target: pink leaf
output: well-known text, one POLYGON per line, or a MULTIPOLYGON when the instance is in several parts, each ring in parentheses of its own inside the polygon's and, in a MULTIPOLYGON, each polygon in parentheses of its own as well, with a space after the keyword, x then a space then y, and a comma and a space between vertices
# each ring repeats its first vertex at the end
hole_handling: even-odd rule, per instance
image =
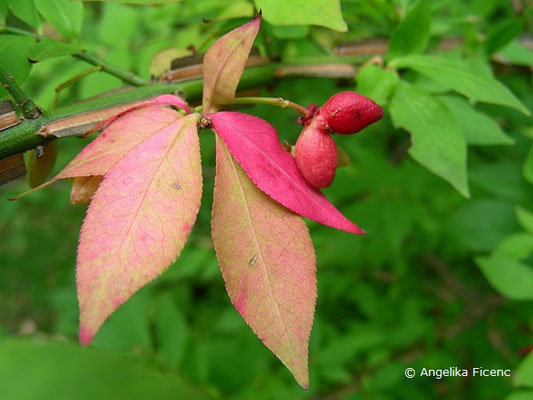
POLYGON ((307 227, 300 217, 285 208, 258 189, 234 160, 221 140, 217 137, 215 190, 212 217, 212 238, 230 299, 235 307, 255 333, 274 354, 286 365, 300 385, 308 388, 308 341, 312 326, 316 296, 315 255, 307 227))
POLYGON ((45 188, 60 179, 75 177, 98 175, 103 176, 126 154, 147 138, 183 116, 177 112, 161 106, 151 106, 137 109, 123 115, 111 124, 95 139, 89 144, 56 176, 47 182, 14 198, 16 199, 38 190, 45 188))
POLYGON ((208 50, 205 55, 203 63, 204 88, 203 91, 203 104, 205 112, 212 112, 217 110, 219 105, 225 104, 235 98, 235 92, 248 58, 251 48, 259 29, 262 16, 258 16, 246 24, 235 29, 218 39, 208 50))
POLYGON ((251 115, 233 112, 219 112, 215 114, 209 114, 214 129, 224 141, 229 150, 254 183, 264 192, 283 205, 298 214, 329 226, 352 233, 360 234, 364 232, 340 213, 327 199, 321 192, 308 184, 297 169, 295 160, 289 153, 282 148, 274 128, 264 120, 251 115))
POLYGON ((144 101, 134 104, 130 107, 110 117, 94 126, 89 133, 97 131, 108 125, 123 115, 132 111, 140 108, 158 105, 171 105, 180 108, 184 110, 188 113, 192 112, 191 111, 186 102, 178 96, 166 94, 144 101))
MULTIPOLYGON (((195 221, 200 204, 202 187, 199 142, 196 128, 197 114, 182 118, 156 133, 131 151, 115 165, 103 180, 90 205, 81 231, 77 264, 77 284, 80 307, 80 342, 85 345, 90 342, 101 325, 112 312, 143 286, 156 277, 177 258, 195 221)), ((151 124, 152 120, 148 119, 143 124, 151 124)))

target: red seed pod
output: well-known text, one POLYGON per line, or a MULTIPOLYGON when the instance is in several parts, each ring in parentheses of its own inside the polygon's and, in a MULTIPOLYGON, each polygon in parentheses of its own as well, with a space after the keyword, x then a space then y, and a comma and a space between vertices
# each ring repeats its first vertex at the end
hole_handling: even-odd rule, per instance
POLYGON ((314 121, 303 129, 297 141, 294 149, 297 166, 302 175, 310 185, 316 188, 325 188, 330 186, 335 176, 338 161, 337 158, 337 149, 334 141, 326 130, 320 128, 314 121))
POLYGON ((328 127, 331 131, 343 134, 353 134, 358 132, 373 123, 381 119, 383 112, 380 106, 375 103, 370 99, 355 92, 345 91, 334 95, 320 108, 320 114, 324 117, 328 127))

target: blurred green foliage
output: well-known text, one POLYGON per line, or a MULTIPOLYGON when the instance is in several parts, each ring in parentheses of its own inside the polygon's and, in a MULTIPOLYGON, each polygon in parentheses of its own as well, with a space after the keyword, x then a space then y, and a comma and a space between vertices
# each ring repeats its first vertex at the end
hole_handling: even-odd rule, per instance
MULTIPOLYGON (((291 62, 310 58, 328 60, 333 45, 350 40, 391 38, 390 52, 377 62, 365 64, 354 83, 322 78, 289 79, 262 90, 265 95, 283 97, 304 105, 321 104, 336 91, 356 89, 383 105, 385 118, 356 136, 337 135, 336 142, 348 153, 352 164, 341 169, 326 194, 341 211, 369 233, 357 237, 309 222, 317 254, 318 302, 310 346, 311 389, 303 391, 273 355, 262 345, 229 303, 209 236, 214 168, 214 138, 208 130, 201 133, 205 186, 199 217, 186 247, 175 264, 112 315, 95 339, 92 351, 76 348, 78 313, 75 289, 76 240, 86 207, 68 205, 69 182, 63 182, 13 203, 4 202, 0 208, 0 397, 5 399, 138 397, 165 398, 302 399, 533 399, 533 355, 523 356, 533 343, 532 275, 533 227, 533 122, 526 112, 533 109, 531 42, 533 9, 521 1, 481 0, 464 1, 342 0, 342 17, 321 14, 311 7, 324 2, 307 0, 308 9, 270 14, 268 7, 290 1, 257 1, 266 15, 257 44, 261 52, 291 62), (510 368, 515 374, 513 378, 404 378, 404 368, 510 368), (445 38, 460 38, 463 44, 450 49, 437 46, 445 38)), ((41 33, 56 41, 35 45, 29 37, 0 34, 0 59, 37 103, 50 110, 57 86, 91 68, 67 55, 81 47, 117 66, 149 79, 150 62, 159 51, 169 48, 205 50, 219 35, 240 24, 254 13, 254 3, 186 0, 155 7, 108 2, 82 3, 55 1, 71 18, 62 19, 42 1, 12 0, 0 4, 0 23, 41 33), (29 65, 27 56, 44 61, 29 65)), ((60 93, 58 107, 122 86, 118 78, 99 71, 79 79, 60 93)), ((277 128, 282 141, 295 142, 300 129, 293 111, 258 106, 243 110, 264 118, 277 128)), ((60 140, 56 173, 88 142, 73 138, 60 140)), ((0 189, 2 199, 26 190, 23 178, 0 189)))

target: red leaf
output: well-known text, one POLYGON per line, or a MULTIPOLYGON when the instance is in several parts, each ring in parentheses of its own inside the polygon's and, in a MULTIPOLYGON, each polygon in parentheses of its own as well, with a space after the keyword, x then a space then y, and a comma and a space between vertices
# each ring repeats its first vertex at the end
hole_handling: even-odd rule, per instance
POLYGON ((308 341, 312 325, 316 296, 315 257, 313 246, 306 226, 300 217, 285 208, 258 189, 234 160, 221 140, 217 137, 215 190, 212 217, 212 238, 230 299, 235 307, 255 333, 274 354, 286 365, 300 385, 308 388, 308 341))
MULTIPOLYGON (((88 344, 108 316, 140 288, 156 277, 177 258, 195 221, 200 204, 202 186, 199 144, 196 128, 197 114, 180 119, 156 133, 131 151, 114 166, 104 178, 90 205, 81 231, 77 264, 77 283, 80 306, 80 342, 88 344)), ((153 120, 146 118, 144 124, 149 125, 153 120)), ((123 118, 131 118, 130 113, 123 118)))
POLYGON ((246 24, 235 29, 218 39, 208 50, 205 55, 203 63, 204 88, 203 91, 203 106, 205 112, 212 112, 217 110, 219 105, 225 104, 235 98, 235 92, 249 55, 251 48, 259 29, 262 16, 258 16, 246 24))
POLYGON ((161 106, 151 106, 137 109, 123 115, 111 124, 95 139, 89 144, 56 176, 47 182, 31 190, 18 195, 13 199, 17 199, 28 194, 46 187, 60 179, 96 175, 104 175, 126 154, 149 137, 182 117, 178 112, 161 106))
POLYGON ((233 112, 219 112, 215 114, 209 114, 214 129, 224 141, 229 150, 254 183, 264 192, 283 205, 298 214, 329 226, 352 233, 361 234, 365 232, 346 218, 333 206, 321 192, 308 184, 297 169, 294 158, 286 151, 282 147, 275 130, 269 123, 257 117, 245 114, 233 112))

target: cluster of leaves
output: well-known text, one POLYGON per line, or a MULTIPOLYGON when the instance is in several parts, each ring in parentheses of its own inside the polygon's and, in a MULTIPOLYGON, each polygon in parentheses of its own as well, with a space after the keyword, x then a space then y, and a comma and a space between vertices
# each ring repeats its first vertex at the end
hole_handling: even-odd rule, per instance
MULTIPOLYGON (((351 141, 338 139, 352 159, 352 165, 342 170, 327 195, 371 234, 357 239, 310 224, 317 252, 319 280, 318 314, 311 340, 311 391, 306 395, 296 391, 224 304, 216 261, 205 246, 209 223, 209 208, 202 207, 189 250, 185 250, 177 266, 161 277, 159 284, 142 291, 112 317, 95 341, 97 347, 139 354, 200 384, 217 388, 220 393, 245 398, 298 398, 304 396, 398 398, 402 392, 413 398, 427 398, 429 394, 460 398, 503 397, 512 391, 509 380, 435 382, 419 379, 408 381, 401 377, 404 367, 442 367, 477 364, 517 369, 513 384, 521 389, 508 398, 531 397, 531 355, 523 363, 514 351, 531 345, 531 225, 529 221, 533 157, 526 153, 531 145, 531 120, 522 112, 532 107, 530 71, 498 65, 498 79, 492 72, 494 58, 514 66, 531 66, 532 54, 518 39, 528 26, 532 11, 526 8, 516 18, 511 2, 487 1, 400 1, 388 2, 344 1, 341 8, 349 30, 341 39, 392 36, 385 63, 369 63, 360 70, 355 89, 382 104, 387 117, 368 134, 351 141), (463 49, 442 50, 436 47, 443 36, 464 37, 463 49), (411 158, 445 180, 472 200, 460 199, 447 185, 404 156, 408 146, 411 158), (485 284, 479 270, 499 293, 513 301, 503 301, 485 284), (225 362, 229 356, 236 366, 228 370, 225 362)), ((79 220, 74 224, 62 216, 65 191, 49 193, 3 210, 5 223, 1 265, 7 266, 3 322, 11 333, 19 327, 9 325, 13 315, 29 315, 38 321, 41 331, 75 337, 77 313, 70 272, 74 251, 72 239, 82 212, 67 211, 79 220), (34 220, 55 225, 54 217, 71 235, 67 239, 49 232, 43 237, 27 227, 34 220), (32 293, 33 311, 17 309, 12 299, 20 292, 32 293), (40 253, 48 257, 33 255, 32 243, 43 243, 40 253), (41 258, 50 259, 45 266, 53 279, 43 274, 41 258), (29 265, 22 276, 21 260, 29 265), (23 218, 11 222, 14 211, 23 218), (49 252, 59 244, 66 250, 49 252), (60 288, 47 296, 50 287, 60 288), (28 270, 35 282, 27 281, 28 270)), ((82 47, 99 51, 107 59, 148 77, 149 59, 159 50, 170 45, 184 48, 191 43, 210 43, 214 31, 225 31, 241 22, 236 14, 227 18, 220 2, 185 3, 140 11, 120 4, 85 5, 86 17, 80 39, 82 47), (180 35, 145 45, 141 37, 156 35, 157 29, 171 29, 178 20, 180 35), (96 22, 94 9, 101 10, 106 23, 96 22), (214 21, 208 28, 198 22, 204 16, 214 21), (129 29, 119 30, 119 17, 129 29), (129 49, 139 49, 134 60, 129 49)), ((265 25, 262 34, 263 49, 287 62, 328 59, 327 49, 337 38, 329 32, 304 25, 265 25)), ((84 70, 61 56, 46 63, 36 63, 26 89, 37 94, 43 104, 51 104, 54 85, 84 70), (58 65, 65 66, 65 71, 42 82, 58 65)), ((320 103, 336 90, 332 82, 320 80, 297 80, 280 84, 275 94, 304 103, 320 103)), ((101 74, 77 81, 64 99, 69 102, 121 84, 116 78, 101 74)), ((297 131, 286 116, 258 107, 250 111, 274 123, 283 138, 294 141, 297 131)), ((203 160, 211 160, 216 147, 211 138, 203 137, 203 160)), ((206 185, 203 201, 208 204, 212 198, 206 185)), ((5 350, 15 360, 21 349, 5 350)), ((43 359, 54 360, 53 354, 42 352, 43 359)))

